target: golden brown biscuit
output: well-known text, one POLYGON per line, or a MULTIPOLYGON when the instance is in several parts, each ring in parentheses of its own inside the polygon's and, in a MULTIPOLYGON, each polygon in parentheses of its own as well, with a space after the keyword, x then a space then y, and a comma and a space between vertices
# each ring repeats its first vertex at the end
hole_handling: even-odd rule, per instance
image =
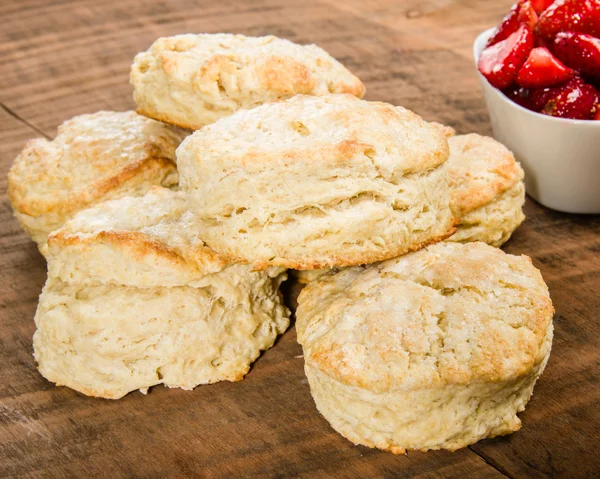
POLYGON ((61 124, 55 139, 51 141, 42 138, 31 140, 15 160, 8 176, 8 194, 17 218, 24 228, 40 246, 44 244, 49 233, 60 227, 64 222, 78 211, 102 201, 130 195, 142 195, 154 185, 170 186, 176 184, 178 179, 175 162, 175 150, 188 132, 172 126, 148 119, 133 112, 116 112, 102 111, 97 113, 78 116, 61 124))
POLYGON ((349 268, 323 276, 306 287, 298 298, 296 330, 304 351, 305 369, 313 397, 319 410, 337 431, 355 443, 403 454, 406 450, 459 449, 484 438, 511 433, 522 427, 517 413, 523 411, 532 393, 534 384, 546 365, 551 349, 553 308, 543 279, 528 257, 513 256, 480 242, 465 244, 442 242, 413 253, 370 266, 349 268))
POLYGON ((454 231, 448 191, 445 163, 449 153, 447 140, 441 131, 406 109, 383 103, 362 101, 350 95, 306 96, 300 95, 288 100, 269 103, 252 110, 244 110, 195 132, 176 150, 181 186, 188 196, 191 208, 202 225, 206 243, 229 261, 250 263, 259 269, 274 265, 297 269, 313 269, 370 263, 399 255, 447 237, 454 231))
POLYGON ((281 302, 279 285, 286 277, 283 268, 272 268, 263 272, 254 272, 246 265, 228 265, 203 243, 185 208, 185 201, 181 194, 157 186, 143 197, 129 197, 103 203, 79 213, 61 229, 51 234, 45 247, 49 271, 35 317, 34 353, 42 375, 52 382, 70 387, 87 395, 116 399, 136 389, 144 390, 156 384, 190 389, 200 384, 241 380, 261 351, 269 348, 289 324, 289 312, 281 302))
POLYGON ((198 129, 219 119, 232 114, 240 109, 250 109, 272 100, 290 97, 296 94, 321 95, 332 93, 349 93, 362 98, 365 91, 364 85, 340 63, 322 49, 314 45, 300 45, 273 36, 255 37, 227 34, 187 34, 157 39, 148 50, 137 55, 132 66, 130 81, 134 88, 134 99, 141 114, 190 129, 198 129))
POLYGON ((450 157, 448 161, 448 170, 451 193, 451 205, 453 213, 459 220, 457 232, 448 240, 458 242, 482 241, 494 246, 499 247, 508 240, 513 232, 525 218, 522 209, 525 200, 524 175, 523 171, 511 152, 503 145, 491 138, 472 133, 450 137, 448 141, 450 146, 450 157))

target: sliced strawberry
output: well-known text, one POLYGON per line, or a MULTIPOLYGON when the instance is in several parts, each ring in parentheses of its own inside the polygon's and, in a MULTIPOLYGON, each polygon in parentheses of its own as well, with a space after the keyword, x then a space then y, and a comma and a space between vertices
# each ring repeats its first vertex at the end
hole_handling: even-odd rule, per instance
POLYGON ((518 85, 514 85, 502 91, 506 96, 514 102, 527 109, 532 109, 531 106, 530 90, 526 88, 519 87, 518 85))
POLYGON ((600 80, 600 39, 587 34, 570 32, 561 32, 556 35, 554 42, 554 49, 556 56, 560 58, 566 65, 577 70, 583 74, 591 76, 600 80))
POLYGON ((530 88, 552 86, 566 81, 574 77, 576 72, 562 64, 549 50, 543 47, 539 47, 533 49, 525 63, 518 73, 516 79, 517 84, 523 87, 530 88))
POLYGON ((521 0, 513 5, 508 13, 503 19, 492 35, 489 39, 486 46, 491 46, 505 39, 512 34, 517 31, 522 24, 527 24, 532 31, 538 19, 537 15, 530 1, 521 0))
POLYGON ((563 90, 570 90, 584 84, 584 82, 580 77, 576 77, 562 85, 550 87, 530 89, 529 100, 530 109, 537 112, 541 112, 549 101, 559 95, 563 90))
POLYGON ((532 5, 536 13, 539 14, 546 10, 554 1, 555 0, 531 0, 532 5))
POLYGON ((530 92, 530 98, 529 102, 531 110, 539 112, 545 107, 549 100, 555 97, 562 91, 562 87, 547 87, 545 88, 535 89, 530 92))
POLYGON ((533 34, 530 29, 523 24, 519 29, 504 40, 483 50, 479 59, 478 68, 482 75, 495 87, 501 89, 510 86, 513 82, 518 72, 525 62, 532 50, 534 41, 533 34))
POLYGON ((597 37, 600 37, 600 0, 557 0, 542 13, 539 18, 536 29, 537 34, 548 39, 552 40, 556 34, 562 31, 570 31, 590 34, 597 37))
POLYGON ((568 89, 564 89, 555 97, 548 101, 541 113, 552 116, 574 119, 587 120, 592 119, 596 111, 596 106, 600 99, 598 91, 592 86, 588 84, 582 84, 568 89))
POLYGON ((505 39, 513 33, 519 28, 519 19, 518 21, 520 7, 520 3, 516 2, 511 8, 507 15, 502 20, 498 27, 495 30, 493 34, 489 39, 486 46, 491 46, 505 39))
POLYGON ((534 28, 538 20, 538 16, 532 5, 530 1, 520 1, 520 6, 518 14, 518 23, 526 25, 533 31, 534 28))

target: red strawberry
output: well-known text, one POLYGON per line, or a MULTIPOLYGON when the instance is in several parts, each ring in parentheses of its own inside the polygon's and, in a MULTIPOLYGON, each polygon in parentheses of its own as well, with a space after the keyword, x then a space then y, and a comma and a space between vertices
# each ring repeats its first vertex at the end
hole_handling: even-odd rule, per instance
POLYGON ((519 28, 519 21, 518 19, 520 7, 520 3, 515 3, 511 8, 507 15, 503 19, 499 25, 495 30, 493 34, 489 39, 486 46, 491 46, 505 39, 519 28))
POLYGON ((562 31, 570 31, 590 34, 597 37, 600 37, 600 0, 557 0, 541 14, 536 28, 537 34, 548 39, 552 40, 556 34, 562 31))
POLYGON ((538 88, 530 90, 529 101, 530 109, 534 111, 539 112, 543 109, 550 100, 558 96, 562 91, 571 89, 583 85, 584 81, 579 77, 576 77, 565 84, 553 87, 538 88))
POLYGON ((521 1, 518 16, 518 23, 527 25, 533 32, 533 30, 538 20, 538 16, 532 5, 530 1, 521 1))
POLYGON ((596 110, 594 115, 593 120, 600 120, 600 103, 596 105, 596 110))
POLYGON ((478 68, 482 75, 495 87, 501 89, 510 86, 513 82, 518 72, 525 62, 532 50, 534 41, 532 32, 523 24, 519 29, 504 40, 483 50, 479 59, 478 68))
POLYGON ((492 35, 489 39, 486 46, 491 46, 505 39, 516 31, 523 24, 527 24, 532 30, 537 22, 537 15, 530 2, 522 0, 513 5, 508 13, 503 19, 492 35))
POLYGON ((530 93, 531 93, 529 89, 520 87, 516 85, 514 85, 502 91, 511 100, 524 108, 531 109, 531 102, 530 93))
POLYGON ((562 64, 557 58, 555 58, 549 50, 543 47, 539 47, 533 49, 525 63, 518 73, 516 80, 517 84, 527 88, 552 86, 566 81, 574 77, 576 72, 562 64))
POLYGON ((540 113, 552 116, 574 119, 587 120, 592 119, 596 111, 596 106, 600 99, 598 91, 592 86, 588 84, 585 84, 572 88, 565 89, 549 101, 540 113))
POLYGON ((536 13, 539 14, 546 10, 554 1, 555 0, 531 0, 532 5, 536 13))
POLYGON ((561 32, 556 35, 554 42, 554 50, 557 56, 567 65, 572 68, 576 69, 583 74, 591 76, 600 79, 600 39, 587 34, 570 32, 561 32))

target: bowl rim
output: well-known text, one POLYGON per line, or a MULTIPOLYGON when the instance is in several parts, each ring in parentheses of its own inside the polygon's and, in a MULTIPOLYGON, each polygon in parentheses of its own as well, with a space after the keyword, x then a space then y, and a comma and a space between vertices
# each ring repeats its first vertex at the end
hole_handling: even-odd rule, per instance
POLYGON ((515 109, 520 110, 526 114, 532 115, 538 117, 540 120, 558 123, 569 124, 588 125, 589 128, 600 128, 600 120, 589 120, 571 119, 551 116, 542 114, 528 109, 514 102, 507 97, 498 89, 491 85, 488 81, 477 69, 479 57, 485 47, 485 43, 492 35, 496 28, 492 27, 481 32, 476 38, 473 44, 473 54, 476 70, 481 82, 485 82, 489 88, 498 97, 504 102, 509 104, 515 109))

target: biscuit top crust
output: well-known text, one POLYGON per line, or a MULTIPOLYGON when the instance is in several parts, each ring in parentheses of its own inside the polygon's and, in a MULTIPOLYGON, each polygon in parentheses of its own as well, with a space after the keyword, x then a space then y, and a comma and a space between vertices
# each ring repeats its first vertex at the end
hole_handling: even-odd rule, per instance
MULTIPOLYGON (((169 87, 174 91, 188 92, 202 98, 205 109, 218 113, 219 109, 229 113, 240 108, 251 108, 270 100, 301 94, 321 95, 331 93, 347 93, 360 97, 364 96, 365 88, 359 79, 324 50, 315 45, 301 45, 273 36, 257 37, 229 34, 186 34, 157 39, 148 50, 137 54, 132 65, 130 82, 136 87, 135 97, 137 103, 144 102, 145 94, 137 90, 140 85, 152 86, 158 82, 157 75, 165 75, 169 80, 169 87)), ((186 99, 174 97, 178 103, 186 99)))
POLYGON ((451 197, 451 206, 454 214, 460 217, 473 210, 486 205, 524 179, 524 172, 510 151, 503 145, 492 138, 473 133, 450 137, 448 141, 450 146, 450 156, 448 163, 449 184, 452 192, 451 197))
POLYGON ((303 346, 306 363, 344 384, 377 392, 439 387, 476 381, 497 382, 514 379, 526 374, 543 360, 542 347, 547 331, 551 326, 553 311, 547 288, 540 273, 526 256, 513 256, 482 243, 463 244, 444 242, 401 257, 370 266, 349 268, 334 274, 328 274, 307 286, 299 296, 296 327, 299 341, 303 346))
POLYGON ((17 212, 36 217, 49 213, 67 214, 88 205, 119 187, 145 168, 170 168, 175 158, 175 149, 189 132, 139 115, 132 111, 124 112, 101 111, 96 113, 77 116, 59 126, 57 136, 51 141, 41 138, 29 141, 14 163, 9 173, 8 194, 17 212))
MULTIPOLYGON (((49 259, 49 268, 57 263, 74 262, 77 257, 78 268, 84 268, 86 261, 80 261, 84 254, 89 268, 106 268, 99 276, 111 277, 120 273, 115 270, 128 270, 128 274, 135 276, 150 275, 153 282, 162 283, 161 272, 169 271, 181 278, 181 282, 200 275, 219 272, 228 265, 218 255, 204 244, 192 215, 187 211, 184 194, 154 185, 143 197, 127 197, 102 203, 78 213, 61 228, 50 235, 45 253, 49 259), (104 258, 105 266, 95 264, 97 258, 104 258)), ((129 279, 121 279, 122 283, 127 284, 129 279)))
POLYGON ((320 165, 324 168, 346 168, 359 170, 358 164, 366 160, 374 165, 383 181, 398 183, 404 175, 428 171, 445 162, 449 154, 448 143, 442 131, 407 109, 380 102, 372 102, 361 100, 351 95, 329 95, 320 97, 299 95, 289 99, 268 103, 252 110, 241 111, 195 132, 183 142, 176 152, 183 189, 195 188, 214 174, 224 174, 237 170, 259 170, 265 168, 286 168, 294 164, 307 164, 307 171, 314 169, 314 165, 320 165))

